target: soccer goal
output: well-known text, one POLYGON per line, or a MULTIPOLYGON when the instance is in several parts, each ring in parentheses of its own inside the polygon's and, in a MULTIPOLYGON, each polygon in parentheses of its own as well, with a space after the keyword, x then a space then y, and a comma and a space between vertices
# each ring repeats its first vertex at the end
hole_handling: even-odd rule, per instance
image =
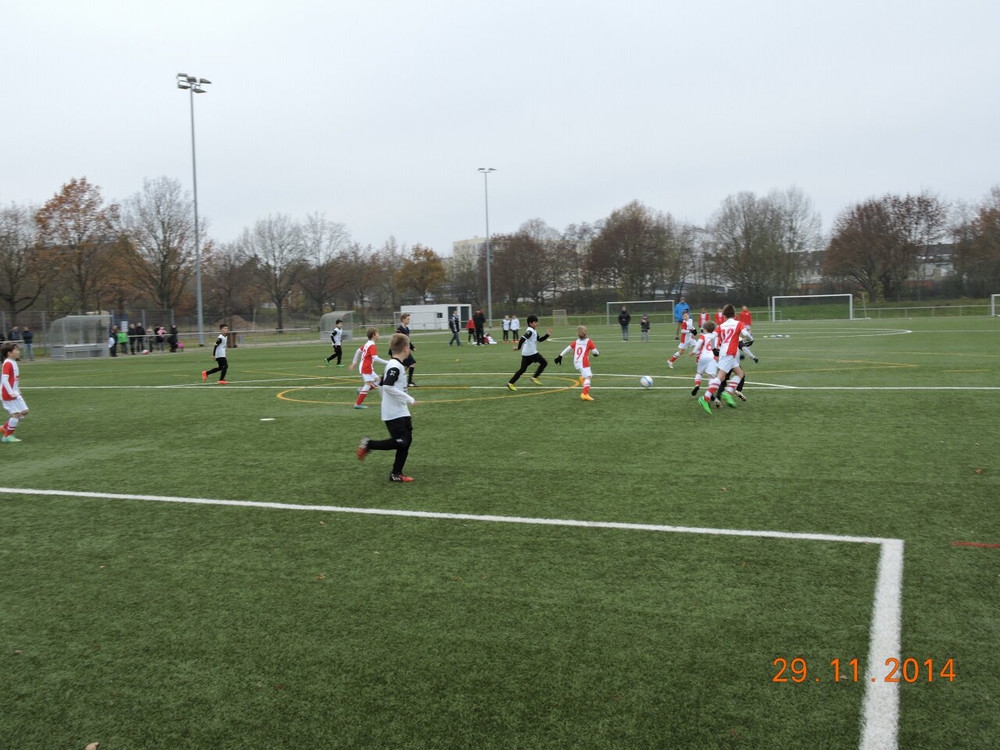
POLYGON ((995 318, 998 314, 997 304, 1000 299, 1000 294, 991 294, 990 299, 990 316, 995 318))
POLYGON ((567 309, 553 309, 553 326, 567 326, 568 324, 567 309))
POLYGON ((819 295, 804 295, 774 296, 770 298, 770 318, 772 322, 783 320, 855 320, 853 294, 831 294, 819 295))
POLYGON ((342 320, 343 335, 341 340, 346 341, 353 339, 353 310, 335 311, 321 315, 319 326, 319 332, 320 340, 328 342, 332 332, 338 319, 342 320))
POLYGON ((617 318, 622 306, 625 306, 632 318, 632 323, 638 323, 642 315, 647 315, 652 323, 674 323, 674 299, 658 299, 654 300, 613 301, 606 302, 606 325, 617 323, 617 318))

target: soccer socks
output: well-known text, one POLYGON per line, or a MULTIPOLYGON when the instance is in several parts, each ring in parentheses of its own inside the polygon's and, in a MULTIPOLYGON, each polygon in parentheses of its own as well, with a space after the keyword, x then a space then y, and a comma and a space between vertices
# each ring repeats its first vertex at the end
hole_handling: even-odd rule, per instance
POLYGON ((4 436, 8 436, 12 435, 15 429, 19 422, 19 418, 14 417, 10 417, 3 427, 3 432, 4 436))
POLYGON ((730 378, 725 390, 730 394, 734 393, 741 380, 740 376, 732 375, 730 378))
POLYGON ((583 378, 583 394, 589 394, 591 386, 591 382, 590 378, 583 378))
POLYGON ((721 384, 721 379, 717 377, 713 377, 704 396, 704 400, 708 401, 712 401, 721 384))
POLYGON ((366 382, 362 388, 356 400, 355 406, 359 406, 362 404, 371 388, 370 384, 366 382))

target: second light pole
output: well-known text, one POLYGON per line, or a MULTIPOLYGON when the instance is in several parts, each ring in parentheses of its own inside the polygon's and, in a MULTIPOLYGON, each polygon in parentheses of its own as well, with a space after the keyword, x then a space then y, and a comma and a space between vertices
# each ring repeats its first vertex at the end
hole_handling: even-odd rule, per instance
POLYGON ((493 325, 492 308, 491 269, 491 253, 490 242, 489 219, 488 184, 488 175, 497 170, 492 168, 478 168, 478 171, 484 175, 484 188, 486 231, 486 268, 487 290, 487 314, 490 327, 493 325))

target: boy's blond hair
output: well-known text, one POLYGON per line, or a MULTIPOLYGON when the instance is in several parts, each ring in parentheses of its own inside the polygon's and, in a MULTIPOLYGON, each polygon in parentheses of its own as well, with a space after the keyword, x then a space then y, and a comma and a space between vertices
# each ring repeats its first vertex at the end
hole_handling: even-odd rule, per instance
POLYGON ((389 344, 389 353, 395 355, 401 353, 403 347, 409 344, 409 338, 407 335, 400 333, 394 333, 391 338, 389 344))
POLYGON ((378 328, 374 327, 368 327, 366 331, 366 335, 369 340, 373 339, 378 333, 378 328))
POLYGON ((583 339, 587 337, 587 329, 585 325, 580 325, 577 329, 578 338, 583 339))

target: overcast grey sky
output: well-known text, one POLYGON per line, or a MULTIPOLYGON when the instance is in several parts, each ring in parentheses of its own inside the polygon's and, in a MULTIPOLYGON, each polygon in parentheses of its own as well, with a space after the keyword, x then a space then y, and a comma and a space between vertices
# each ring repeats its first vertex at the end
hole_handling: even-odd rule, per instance
POLYGON ((450 255, 452 241, 485 234, 483 179, 477 167, 496 167, 489 179, 490 233, 510 232, 534 217, 561 231, 570 223, 594 222, 634 199, 689 223, 704 224, 729 194, 798 187, 809 197, 828 231, 838 211, 870 196, 930 190, 946 199, 977 203, 1000 178, 1000 2, 993 0, 719 0, 712 2, 661 0, 240 0, 0 0, 0 69, 3 73, 0 127, 0 203, 42 204, 75 176, 99 185, 106 200, 122 200, 141 190, 144 179, 169 175, 191 191, 189 95, 175 88, 178 71, 211 79, 208 93, 195 97, 199 206, 212 238, 225 243, 267 214, 284 213, 300 219, 315 211, 344 224, 356 241, 379 246, 389 237, 450 255))

